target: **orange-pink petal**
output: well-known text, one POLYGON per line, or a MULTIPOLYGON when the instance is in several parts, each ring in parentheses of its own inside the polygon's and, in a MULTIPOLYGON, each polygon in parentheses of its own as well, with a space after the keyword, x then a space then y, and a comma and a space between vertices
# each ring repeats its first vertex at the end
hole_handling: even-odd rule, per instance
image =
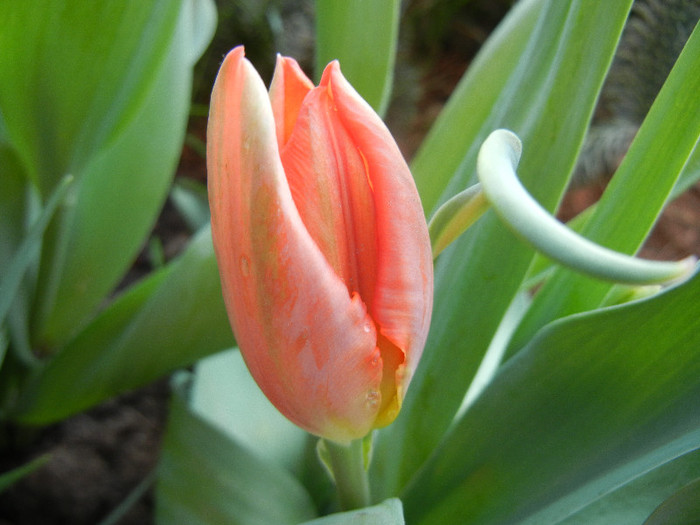
POLYGON ((372 428, 377 413, 382 364, 376 345, 376 331, 363 303, 357 295, 350 295, 306 230, 296 210, 279 157, 271 106, 260 78, 238 47, 224 61, 213 91, 208 132, 208 163, 212 231, 227 308, 242 353, 253 376, 270 400, 290 419, 310 432, 343 442, 363 436, 372 428))
POLYGON ((374 291, 376 262, 376 223, 373 192, 367 176, 367 168, 364 158, 339 120, 335 106, 328 90, 322 87, 310 91, 299 112, 297 122, 288 142, 282 152, 282 161, 296 206, 308 231, 336 273, 344 281, 349 293, 358 293, 366 304, 370 302, 374 291))
POLYGON ((389 131, 375 112, 356 92, 343 76, 336 61, 325 69, 320 85, 328 87, 334 100, 338 118, 358 149, 366 160, 369 180, 375 196, 377 259, 375 272, 376 284, 372 300, 366 304, 380 334, 405 354, 405 365, 398 368, 396 382, 399 404, 403 396, 423 350, 429 327, 432 308, 433 268, 428 232, 420 200, 411 173, 389 131))
POLYGON ((297 119, 297 115, 305 97, 314 86, 294 59, 278 55, 269 94, 276 126, 277 139, 280 150, 288 140, 297 119))

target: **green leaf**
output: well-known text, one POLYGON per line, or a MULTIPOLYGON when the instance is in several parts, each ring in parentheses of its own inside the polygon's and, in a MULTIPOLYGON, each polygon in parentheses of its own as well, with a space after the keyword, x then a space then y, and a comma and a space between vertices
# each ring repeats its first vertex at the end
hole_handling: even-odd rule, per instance
POLYGON ((191 231, 196 231, 205 226, 209 223, 210 217, 206 185, 193 179, 184 177, 176 179, 170 193, 170 198, 173 204, 189 227, 191 231))
POLYGON ((63 174, 72 173, 79 177, 85 164, 134 119, 155 79, 172 38, 181 3, 167 0, 84 2, 77 0, 60 0, 49 4, 32 0, 7 6, 0 15, 0 48, 4 49, 0 62, 0 75, 4 80, 0 89, 0 102, 8 134, 25 164, 31 177, 44 193, 49 192, 63 174))
MULTIPOLYGON (((573 497, 564 498, 533 518, 529 522, 561 523, 567 525, 607 525, 611 523, 636 525, 642 523, 657 506, 662 501, 671 496, 691 480, 700 475, 700 449, 696 449, 647 472, 635 478, 609 493, 601 494, 596 490, 601 481, 597 480, 573 494, 573 497), (576 509, 576 501, 587 491, 596 491, 593 497, 601 496, 580 510, 576 509), (554 517, 558 516, 568 516, 560 521, 554 517)), ((612 474, 624 476, 624 472, 615 472, 612 474)), ((625 480, 625 476, 617 479, 625 480)), ((588 502, 592 499, 589 494, 588 502)))
POLYGON ((186 400, 187 374, 183 373, 174 382, 175 389, 159 467, 156 500, 156 522, 162 524, 213 525, 228 523, 240 525, 296 524, 313 518, 316 514, 309 496, 301 484, 284 468, 253 453, 204 419, 189 407, 186 400))
MULTIPOLYGON (((42 236, 47 225, 59 205, 67 194, 73 180, 73 176, 67 175, 55 189, 41 213, 29 230, 7 267, 0 278, 0 330, 5 322, 5 318, 20 287, 26 271, 37 259, 41 245, 42 236)), ((15 197, 22 197, 22 194, 15 197)))
POLYGON ((401 501, 396 498, 392 498, 374 506, 327 516, 302 523, 302 525, 403 525, 405 522, 403 516, 403 511, 401 501))
POLYGON ((647 472, 699 448, 700 434, 700 308, 697 299, 700 289, 700 273, 689 281, 646 300, 561 319, 542 330, 525 348, 504 365, 488 387, 450 431, 438 449, 402 495, 407 519, 414 523, 492 523, 537 521, 538 513, 574 494, 571 505, 559 505, 559 510, 576 510, 647 472))
MULTIPOLYGON (((25 240, 29 225, 37 220, 41 208, 35 191, 28 179, 14 151, 8 144, 2 142, 2 119, 0 114, 0 240, 0 282, 5 283, 0 286, 10 286, 9 274, 11 274, 10 265, 15 264, 17 254, 25 240)), ((0 328, 4 347, 2 353, 3 357, 11 339, 13 352, 23 356, 31 355, 31 349, 28 322, 31 300, 33 296, 33 283, 40 252, 36 252, 25 271, 22 281, 13 285, 19 287, 13 295, 11 308, 0 328)), ((0 302, 10 299, 3 293, 0 302)))
MULTIPOLYGON (((645 239, 673 189, 679 176, 700 138, 700 76, 696 75, 700 67, 700 28, 695 29, 641 127, 624 160, 581 232, 586 237, 597 243, 624 253, 634 253, 645 239)), ((548 281, 535 297, 533 304, 515 334, 509 350, 510 355, 524 345, 538 329, 553 319, 600 306, 612 284, 593 280, 560 268, 548 281)))
MULTIPOLYGON (((601 87, 630 6, 630 2, 548 1, 520 3, 495 33, 495 44, 487 44, 475 64, 475 72, 468 71, 448 108, 480 101, 487 105, 471 114, 460 112, 462 120, 447 114, 427 143, 414 172, 422 192, 435 196, 427 186, 438 185, 437 197, 428 198, 428 208, 467 187, 474 177, 477 150, 486 136, 496 128, 509 128, 520 136, 525 147, 518 174, 530 193, 551 213, 562 194, 580 148, 601 87), (458 171, 446 175, 440 169, 445 157, 438 141, 451 139, 450 134, 464 138, 458 171), (495 64, 510 71, 508 76, 494 71, 495 64)), ((440 255, 435 266, 435 298, 431 329, 423 356, 397 420, 378 434, 372 475, 376 501, 397 494, 437 445, 457 411, 503 315, 518 292, 532 258, 532 249, 517 241, 491 211, 486 213, 475 225, 440 255)))
POLYGON ((122 392, 145 384, 179 367, 190 365, 200 358, 235 345, 224 306, 209 228, 200 233, 181 256, 125 293, 96 318, 30 381, 13 415, 16 420, 26 423, 45 424, 62 418, 122 392))
POLYGON ((684 487, 662 504, 644 523, 644 525, 660 525, 683 524, 688 525, 700 523, 700 479, 696 479, 684 487))
POLYGON ((365 100, 382 116, 386 111, 391 95, 398 34, 398 28, 400 4, 399 0, 386 0, 379 2, 372 0, 355 0, 351 2, 340 2, 333 0, 316 0, 316 69, 318 77, 326 65, 333 60, 339 60, 344 75, 365 100))
MULTIPOLYGON (((102 113, 84 117, 112 126, 109 139, 95 145, 76 171, 76 193, 74 202, 62 209, 48 231, 37 288, 38 294, 33 319, 35 345, 48 353, 54 352, 80 329, 109 292, 114 288, 133 261, 153 224, 167 194, 181 150, 188 113, 193 62, 191 40, 193 35, 191 10, 181 7, 191 3, 168 1, 166 14, 162 2, 153 2, 138 35, 130 37, 145 45, 153 38, 164 39, 159 53, 145 70, 131 64, 132 59, 140 64, 143 47, 133 49, 131 60, 118 64, 121 69, 109 72, 97 71, 92 74, 139 92, 129 91, 130 104, 120 104, 120 99, 112 102, 110 108, 97 107, 102 113), (131 78, 140 74, 149 80, 131 78), (170 16, 172 23, 163 25, 170 16), (139 101, 136 106, 131 99, 139 101)), ((97 17, 93 30, 132 23, 107 16, 127 16, 127 11, 112 12, 116 5, 140 4, 140 2, 111 2, 87 4, 97 17)), ((104 49, 120 56, 131 40, 127 39, 104 49)), ((91 33, 78 31, 78 42, 84 47, 91 33)), ((100 55, 91 54, 86 57, 92 62, 102 63, 100 55)), ((72 34, 73 26, 67 25, 63 30, 72 34)), ((60 56, 63 62, 79 59, 60 56)), ((126 97, 120 90, 115 96, 126 97)), ((79 146, 66 143, 65 148, 79 146)), ((66 48, 74 51, 76 44, 66 48)), ((68 125, 60 120, 57 125, 68 125)), ((112 65, 108 60, 103 67, 112 65)), ((72 92, 64 97, 76 96, 72 92)))
POLYGON ((0 474, 0 493, 25 476, 36 470, 43 465, 50 459, 50 455, 44 455, 36 458, 27 463, 9 471, 0 474))
MULTIPOLYGON (((523 53, 545 7, 545 0, 527 0, 518 2, 484 44, 455 89, 412 161, 411 166, 426 214, 431 215, 439 204, 468 187, 466 183, 445 196, 445 190, 453 177, 461 168, 467 154, 476 142, 482 127, 510 84, 514 84, 513 73, 523 58, 523 53)), ((486 135, 495 127, 481 136, 482 142, 486 135)))
POLYGON ((192 411, 205 421, 217 428, 261 458, 265 458, 283 466, 293 473, 301 472, 302 468, 303 453, 307 446, 309 435, 284 417, 270 402, 257 385, 248 371, 239 351, 235 349, 213 355, 204 359, 197 363, 192 386, 191 403, 192 411))

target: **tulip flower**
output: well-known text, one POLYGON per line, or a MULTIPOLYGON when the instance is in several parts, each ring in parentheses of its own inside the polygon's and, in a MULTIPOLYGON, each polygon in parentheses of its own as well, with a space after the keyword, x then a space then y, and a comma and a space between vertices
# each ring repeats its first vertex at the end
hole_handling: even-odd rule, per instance
POLYGON ((212 232, 227 310, 238 345, 251 374, 271 402, 290 420, 313 434, 342 443, 365 436, 370 430, 387 425, 395 418, 424 346, 430 322, 433 286, 431 246, 422 207, 412 176, 391 134, 371 107, 359 96, 343 76, 337 61, 329 64, 316 88, 292 58, 279 57, 269 92, 239 46, 225 57, 213 89, 209 116, 207 153, 212 232))

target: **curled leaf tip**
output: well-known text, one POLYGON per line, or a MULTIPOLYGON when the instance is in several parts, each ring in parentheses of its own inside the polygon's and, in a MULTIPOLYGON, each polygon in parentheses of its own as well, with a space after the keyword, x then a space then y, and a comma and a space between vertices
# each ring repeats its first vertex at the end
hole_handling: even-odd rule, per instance
POLYGON ((499 216, 512 231, 532 244, 536 249, 559 263, 583 273, 600 279, 629 284, 668 284, 682 279, 691 273, 696 263, 695 257, 675 262, 645 260, 623 254, 596 244, 575 232, 560 222, 539 205, 521 184, 515 171, 521 155, 521 140, 511 131, 501 129, 492 132, 481 147, 477 160, 477 172, 484 192, 490 204, 499 216))

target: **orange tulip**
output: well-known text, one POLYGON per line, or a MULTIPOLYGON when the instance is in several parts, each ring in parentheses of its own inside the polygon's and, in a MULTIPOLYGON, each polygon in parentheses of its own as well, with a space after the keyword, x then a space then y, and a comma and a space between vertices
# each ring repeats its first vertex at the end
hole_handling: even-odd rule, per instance
POLYGON ((389 424, 396 416, 423 349, 431 315, 433 282, 431 249, 426 223, 413 179, 399 149, 382 121, 344 78, 336 61, 327 66, 319 86, 315 88, 292 58, 279 57, 269 93, 239 46, 225 58, 213 89, 209 118, 207 150, 212 231, 226 305, 236 339, 249 370, 271 402, 294 423, 312 433, 341 443, 365 436, 370 430, 389 424))

